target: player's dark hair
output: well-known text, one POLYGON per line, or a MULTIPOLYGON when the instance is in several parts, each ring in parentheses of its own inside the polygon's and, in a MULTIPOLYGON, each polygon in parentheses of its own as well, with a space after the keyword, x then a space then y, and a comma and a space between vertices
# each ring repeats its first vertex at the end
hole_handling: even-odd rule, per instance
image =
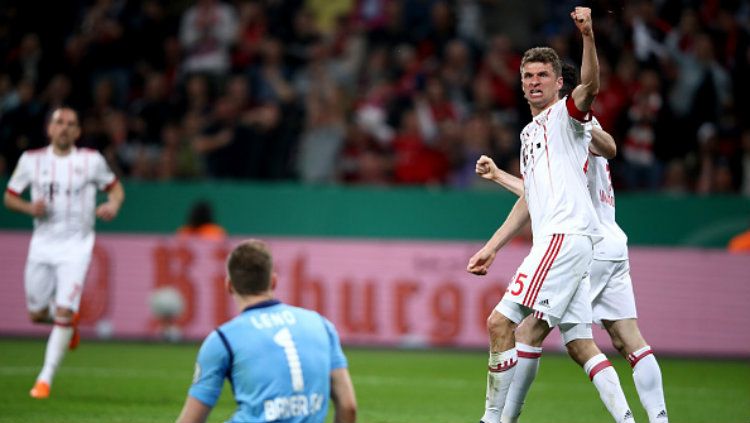
POLYGON ((230 254, 227 260, 227 270, 233 289, 240 295, 255 295, 260 294, 270 289, 272 269, 272 257, 270 250, 264 242, 256 239, 251 239, 240 243, 230 254))
POLYGON ((579 81, 579 74, 576 67, 564 61, 561 66, 561 70, 563 81, 563 85, 559 93, 559 97, 562 98, 566 96, 571 94, 574 88, 578 85, 579 81))
POLYGON ((187 225, 192 228, 197 228, 203 225, 207 224, 214 223, 212 207, 211 207, 210 203, 204 200, 200 200, 194 204, 190 211, 188 219, 187 225))
POLYGON ((527 50, 523 55, 520 68, 522 74, 524 66, 528 63, 547 63, 551 64, 556 77, 561 76, 561 60, 555 50, 549 47, 535 47, 527 50))
POLYGON ((47 126, 52 121, 52 117, 56 112, 64 110, 69 110, 75 115, 79 128, 81 124, 79 113, 73 107, 63 104, 64 105, 59 105, 50 110, 46 116, 45 121, 47 126))

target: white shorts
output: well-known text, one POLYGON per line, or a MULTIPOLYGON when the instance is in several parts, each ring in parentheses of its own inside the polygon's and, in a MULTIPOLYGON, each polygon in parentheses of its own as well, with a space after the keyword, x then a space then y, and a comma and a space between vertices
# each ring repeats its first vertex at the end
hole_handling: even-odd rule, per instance
POLYGON ((56 308, 67 308, 74 311, 78 311, 86 275, 92 254, 86 254, 53 261, 42 261, 28 258, 25 269, 25 286, 27 307, 30 312, 37 312, 49 307, 53 300, 56 308))
POLYGON ((636 308, 628 260, 616 261, 594 260, 591 267, 591 289, 590 294, 593 322, 602 327, 602 320, 614 321, 637 317, 636 308))
POLYGON ((496 306, 496 310, 517 323, 533 311, 539 311, 538 317, 548 322, 550 327, 556 326, 562 322, 571 324, 591 322, 591 305, 589 296, 588 273, 593 255, 593 245, 589 236, 557 234, 544 238, 542 242, 535 243, 517 271, 500 303, 496 306))

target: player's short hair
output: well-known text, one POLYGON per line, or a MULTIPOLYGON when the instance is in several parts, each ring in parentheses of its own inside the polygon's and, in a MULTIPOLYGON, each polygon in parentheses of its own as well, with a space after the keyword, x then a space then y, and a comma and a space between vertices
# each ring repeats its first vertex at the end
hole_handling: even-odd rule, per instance
POLYGON ((559 92, 560 99, 564 97, 571 94, 573 90, 579 83, 579 74, 576 67, 566 62, 562 62, 561 69, 562 76, 563 80, 563 85, 559 92))
POLYGON ((47 124, 51 123, 53 115, 59 111, 66 111, 64 110, 70 111, 74 114, 77 123, 79 127, 81 126, 80 117, 77 111, 73 107, 66 105, 60 105, 50 110, 46 118, 47 124))
POLYGON ((551 64, 555 75, 559 77, 561 74, 561 61, 555 50, 549 47, 535 47, 527 50, 523 55, 520 68, 522 74, 524 66, 528 63, 547 63, 551 64))
POLYGON ((227 260, 227 270, 232 288, 240 295, 256 295, 267 291, 270 287, 273 262, 270 250, 264 242, 256 239, 251 239, 240 243, 230 254, 227 260))

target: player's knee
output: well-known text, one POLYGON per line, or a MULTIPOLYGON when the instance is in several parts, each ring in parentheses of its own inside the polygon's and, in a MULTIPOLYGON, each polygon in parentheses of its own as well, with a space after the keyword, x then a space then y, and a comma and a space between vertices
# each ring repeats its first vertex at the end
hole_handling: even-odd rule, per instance
POLYGON ((29 312, 29 317, 31 322, 36 323, 48 323, 50 319, 48 310, 44 308, 44 310, 33 312, 29 312))
POLYGON ((491 338, 504 338, 513 335, 513 332, 515 325, 512 321, 502 314, 495 311, 493 311, 487 319, 487 329, 491 338))
POLYGON ((593 341, 592 339, 576 339, 566 343, 566 348, 570 357, 580 365, 583 366, 588 360, 601 352, 593 341))
POLYGON ((74 311, 72 309, 64 308, 60 307, 55 310, 55 318, 63 319, 68 320, 72 319, 74 315, 74 311))
POLYGON ((525 344, 537 347, 541 346, 544 340, 550 331, 548 324, 542 320, 531 317, 524 320, 518 327, 515 332, 516 341, 525 344))
POLYGON ((634 319, 628 319, 626 320, 611 322, 604 322, 605 327, 607 330, 612 342, 613 347, 621 354, 625 356, 630 353, 639 349, 647 344, 641 335, 636 322, 634 319))
POLYGON ((611 341, 612 345, 620 354, 625 355, 626 355, 625 350, 625 343, 619 335, 611 335, 611 341))

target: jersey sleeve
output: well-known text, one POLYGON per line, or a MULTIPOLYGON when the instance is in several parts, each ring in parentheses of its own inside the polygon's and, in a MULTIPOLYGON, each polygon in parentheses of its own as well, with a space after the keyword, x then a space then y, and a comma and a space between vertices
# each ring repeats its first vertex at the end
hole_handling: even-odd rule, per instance
POLYGON ((29 156, 25 153, 23 153, 20 158, 14 171, 7 185, 7 192, 17 196, 20 196, 23 192, 32 182, 32 173, 30 167, 30 161, 29 156))
POLYGON ((204 341, 199 351, 195 366, 195 372, 192 385, 189 390, 188 394, 208 406, 213 407, 216 403, 220 395, 224 380, 231 365, 230 360, 229 352, 220 337, 217 331, 213 331, 204 341))
POLYGON ((582 124, 591 121, 592 115, 590 111, 586 112, 579 110, 573 99, 571 95, 566 97, 565 104, 568 114, 573 120, 582 124))
POLYGON ((323 322, 328 333, 330 345, 331 357, 331 370, 342 368, 347 368, 348 366, 347 360, 343 352, 340 342, 339 336, 333 324, 323 317, 323 322))
POLYGON ((111 170, 103 157, 100 153, 96 152, 94 155, 94 173, 92 176, 97 188, 104 191, 108 191, 117 182, 117 178, 111 170))

